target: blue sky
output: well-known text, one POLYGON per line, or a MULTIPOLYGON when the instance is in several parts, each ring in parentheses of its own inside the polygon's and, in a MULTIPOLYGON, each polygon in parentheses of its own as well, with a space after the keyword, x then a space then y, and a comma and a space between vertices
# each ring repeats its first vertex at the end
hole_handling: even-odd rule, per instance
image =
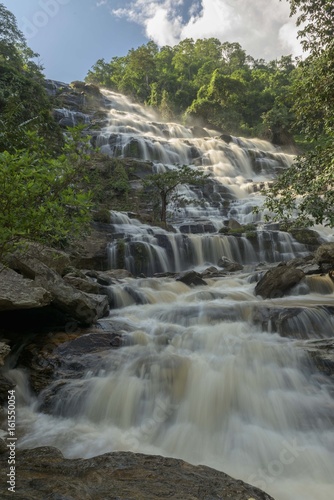
POLYGON ((302 52, 296 38, 295 20, 289 18, 289 3, 283 0, 93 0, 0 0, 16 17, 19 27, 26 37, 29 46, 40 55, 39 61, 44 67, 45 77, 66 82, 83 79, 93 64, 101 57, 108 61, 113 57, 125 55, 132 48, 136 48, 152 39, 159 45, 175 45, 185 38, 205 38, 213 36, 223 41, 239 42, 247 53, 256 58, 273 59, 289 54, 300 56, 302 52))

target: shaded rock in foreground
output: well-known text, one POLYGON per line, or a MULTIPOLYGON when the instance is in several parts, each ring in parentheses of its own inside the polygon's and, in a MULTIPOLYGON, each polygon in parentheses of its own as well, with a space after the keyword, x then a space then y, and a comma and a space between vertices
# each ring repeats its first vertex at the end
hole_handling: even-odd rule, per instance
POLYGON ((0 491, 2 499, 12 498, 28 500, 62 499, 71 500, 100 500, 104 499, 131 500, 153 500, 158 499, 191 500, 221 500, 229 498, 236 500, 274 500, 269 495, 256 488, 223 473, 205 466, 193 466, 181 460, 126 452, 110 453, 88 459, 65 459, 58 449, 47 447, 18 451, 16 458, 16 493, 8 492, 6 484, 7 453, 0 454, 1 484, 0 491))
POLYGON ((302 270, 291 267, 281 263, 279 266, 269 270, 257 284, 255 288, 255 294, 259 295, 265 299, 270 298, 276 298, 283 297, 290 289, 301 281, 305 276, 302 270))
POLYGON ((11 257, 11 266, 20 271, 23 276, 29 279, 33 279, 35 285, 47 291, 51 297, 53 305, 61 311, 69 315, 82 324, 90 324, 95 323, 98 319, 107 315, 109 311, 109 306, 107 297, 103 295, 89 294, 76 289, 65 282, 59 273, 50 268, 38 259, 23 255, 18 254, 11 257))

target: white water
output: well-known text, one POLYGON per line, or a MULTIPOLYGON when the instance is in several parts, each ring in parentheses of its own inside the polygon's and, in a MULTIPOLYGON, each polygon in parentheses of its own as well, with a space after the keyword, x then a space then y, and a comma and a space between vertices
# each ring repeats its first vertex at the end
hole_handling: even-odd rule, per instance
MULTIPOLYGON (((323 305, 334 305, 333 283, 326 277, 306 278, 302 291, 297 287, 288 298, 264 301, 254 296, 255 284, 249 275, 251 267, 261 260, 277 261, 306 253, 305 247, 296 243, 285 233, 267 230, 261 222, 258 228, 260 245, 256 250, 246 238, 229 237, 215 233, 191 234, 172 233, 142 225, 125 214, 113 213, 112 217, 115 233, 124 234, 128 244, 127 267, 132 270, 131 242, 145 243, 149 257, 145 274, 212 265, 223 255, 248 265, 248 271, 240 275, 208 280, 208 286, 192 288, 168 278, 125 279, 113 288, 116 308, 105 322, 118 326, 126 341, 123 347, 98 353, 94 367, 87 370, 84 377, 67 380, 63 387, 55 387, 50 416, 37 411, 44 395, 37 402, 24 386, 26 379, 17 369, 10 373, 22 389, 19 413, 20 447, 56 446, 68 457, 88 457, 111 451, 126 450, 181 458, 195 464, 205 464, 264 489, 277 500, 334 500, 334 414, 333 381, 317 370, 300 346, 300 338, 332 337, 334 328, 333 317, 323 305), (298 312, 281 323, 281 335, 274 330, 273 321, 258 321, 263 306, 286 311, 298 307, 298 312), (159 244, 163 238, 169 242, 167 248, 159 244)), ((190 130, 176 124, 160 124, 151 112, 114 93, 105 93, 111 103, 109 127, 98 142, 110 155, 109 135, 115 133, 114 150, 123 155, 131 138, 138 139, 144 158, 153 160, 152 155, 167 164, 191 162, 192 147, 196 147, 202 158, 202 167, 214 173, 219 202, 214 207, 207 198, 204 207, 188 207, 175 227, 204 217, 220 228, 224 217, 233 217, 243 223, 252 221, 251 207, 263 201, 253 185, 272 178, 278 161, 287 165, 292 159, 264 141, 235 139, 227 146, 209 130, 207 139, 194 139, 190 130), (218 190, 227 184, 234 195, 226 212, 218 190), (256 151, 261 168, 254 172, 248 149, 256 151), (157 152, 153 155, 152 138, 157 152)), ((110 248, 111 262, 115 263, 117 248, 116 243, 110 248)), ((94 354, 88 354, 90 363, 94 354)))
MULTIPOLYGON (((244 275, 237 278, 230 277, 211 281, 210 286, 193 289, 171 280, 143 279, 135 283, 150 303, 140 306, 132 305, 113 312, 109 320, 114 324, 120 323, 128 344, 118 350, 104 350, 96 360, 96 368, 87 372, 85 378, 70 380, 57 394, 53 407, 54 417, 37 412, 37 402, 20 409, 20 424, 25 434, 19 442, 22 447, 50 445, 60 448, 66 457, 88 457, 110 451, 127 450, 182 458, 194 464, 206 464, 259 487, 270 493, 277 500, 327 500, 333 498, 334 436, 334 402, 329 379, 317 372, 296 342, 259 329, 253 322, 253 312, 260 301, 253 296, 253 287, 244 275)), ((269 301, 271 305, 279 306, 333 301, 333 293, 325 296, 314 293, 307 296, 269 301)), ((332 335, 333 318, 310 306, 305 312, 319 331, 325 319, 328 323, 322 337, 332 335)), ((296 325, 290 324, 292 332, 305 327, 305 317, 295 317, 296 325)))

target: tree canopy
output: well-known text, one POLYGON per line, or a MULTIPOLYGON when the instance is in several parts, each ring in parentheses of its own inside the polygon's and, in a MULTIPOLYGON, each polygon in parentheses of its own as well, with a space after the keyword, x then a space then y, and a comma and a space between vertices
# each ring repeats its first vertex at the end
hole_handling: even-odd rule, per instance
POLYGON ((145 179, 144 186, 151 192, 151 198, 157 195, 159 199, 160 211, 160 219, 165 225, 167 221, 167 209, 170 202, 175 201, 173 202, 181 201, 182 196, 176 193, 177 187, 183 184, 198 185, 204 182, 208 175, 201 171, 193 169, 186 165, 162 172, 148 175, 145 179))
POLYGON ((247 54, 238 43, 221 42, 215 38, 193 40, 189 37, 173 47, 166 46, 159 48, 152 41, 136 49, 132 49, 125 57, 115 57, 108 63, 101 58, 88 73, 86 80, 129 95, 140 102, 157 108, 165 119, 178 119, 191 122, 197 121, 210 127, 241 135, 255 135, 265 137, 278 143, 293 140, 289 136, 292 119, 292 102, 286 89, 291 85, 297 62, 290 56, 284 56, 278 61, 266 62, 262 60, 256 60, 247 54))
POLYGON ((292 89, 294 101, 293 109, 297 125, 303 134, 308 147, 306 152, 298 156, 293 165, 280 176, 273 186, 267 193, 267 207, 276 214, 278 219, 288 219, 292 216, 297 217, 297 223, 305 225, 320 223, 334 227, 334 117, 333 113, 334 101, 334 82, 333 78, 334 70, 334 6, 332 2, 327 0, 316 1, 312 0, 303 1, 299 0, 292 0, 291 5, 291 13, 295 13, 298 7, 300 13, 297 24, 303 28, 298 32, 304 47, 309 53, 308 57, 300 63, 292 89))

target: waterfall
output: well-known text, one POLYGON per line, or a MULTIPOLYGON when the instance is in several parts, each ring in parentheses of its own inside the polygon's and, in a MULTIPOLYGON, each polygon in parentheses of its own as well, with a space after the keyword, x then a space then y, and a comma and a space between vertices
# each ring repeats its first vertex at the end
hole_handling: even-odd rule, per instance
MULTIPOLYGON (((77 350, 74 335, 53 353, 52 364, 59 373, 38 396, 26 395, 20 406, 18 425, 20 432, 19 447, 56 446, 68 457, 88 457, 112 451, 122 450, 181 458, 191 463, 211 466, 261 488, 278 500, 330 500, 334 490, 334 403, 332 378, 321 372, 304 348, 311 339, 330 339, 333 334, 334 283, 326 276, 310 276, 283 298, 263 300, 254 294, 257 273, 253 268, 260 262, 273 263, 308 254, 307 247, 252 213, 252 207, 264 203, 258 187, 272 180, 280 170, 290 164, 293 158, 265 141, 232 137, 228 144, 213 131, 203 129, 203 138, 194 137, 191 129, 172 123, 162 123, 152 111, 112 92, 104 91, 110 121, 97 139, 98 146, 109 155, 125 157, 130 155, 152 161, 155 171, 185 162, 211 174, 210 183, 200 191, 183 188, 190 200, 203 199, 203 204, 191 204, 171 220, 174 232, 144 224, 127 213, 111 212, 113 238, 109 250, 110 267, 115 268, 120 257, 124 259, 126 268, 138 277, 119 279, 110 289, 114 307, 109 317, 102 321, 104 332, 116 331, 120 340, 117 348, 103 346, 98 350, 77 350), (246 266, 239 274, 206 279, 206 285, 193 288, 171 277, 156 277, 156 273, 180 272, 190 268, 203 269, 217 264, 222 255, 246 266), (222 232, 226 220, 233 219, 241 224, 256 224, 252 230, 229 234, 222 232)), ((95 338, 100 334, 87 332, 95 338)))
POLYGON ((158 227, 149 227, 122 214, 112 213, 112 221, 115 237, 109 249, 110 265, 113 269, 121 257, 127 269, 135 275, 142 274, 150 276, 156 273, 183 271, 196 266, 200 268, 210 265, 217 266, 220 259, 226 257, 241 264, 253 265, 260 261, 277 262, 307 255, 309 250, 286 233, 266 229, 261 216, 253 213, 253 208, 263 205, 263 196, 258 191, 276 176, 278 172, 292 163, 294 156, 285 153, 264 140, 232 137, 229 143, 214 130, 202 129, 203 138, 195 136, 191 129, 175 123, 158 122, 159 117, 150 109, 131 102, 128 98, 109 91, 103 91, 108 112, 108 122, 96 139, 96 144, 104 152, 114 157, 132 157, 152 162, 152 172, 160 172, 185 164, 209 174, 210 178, 202 188, 179 187, 179 192, 187 201, 187 205, 170 216, 169 222, 173 225, 175 233, 170 233, 158 227), (231 217, 242 225, 252 225, 252 230, 242 232, 237 237, 232 234, 220 234, 225 225, 231 217), (122 235, 122 246, 117 242, 122 235))

